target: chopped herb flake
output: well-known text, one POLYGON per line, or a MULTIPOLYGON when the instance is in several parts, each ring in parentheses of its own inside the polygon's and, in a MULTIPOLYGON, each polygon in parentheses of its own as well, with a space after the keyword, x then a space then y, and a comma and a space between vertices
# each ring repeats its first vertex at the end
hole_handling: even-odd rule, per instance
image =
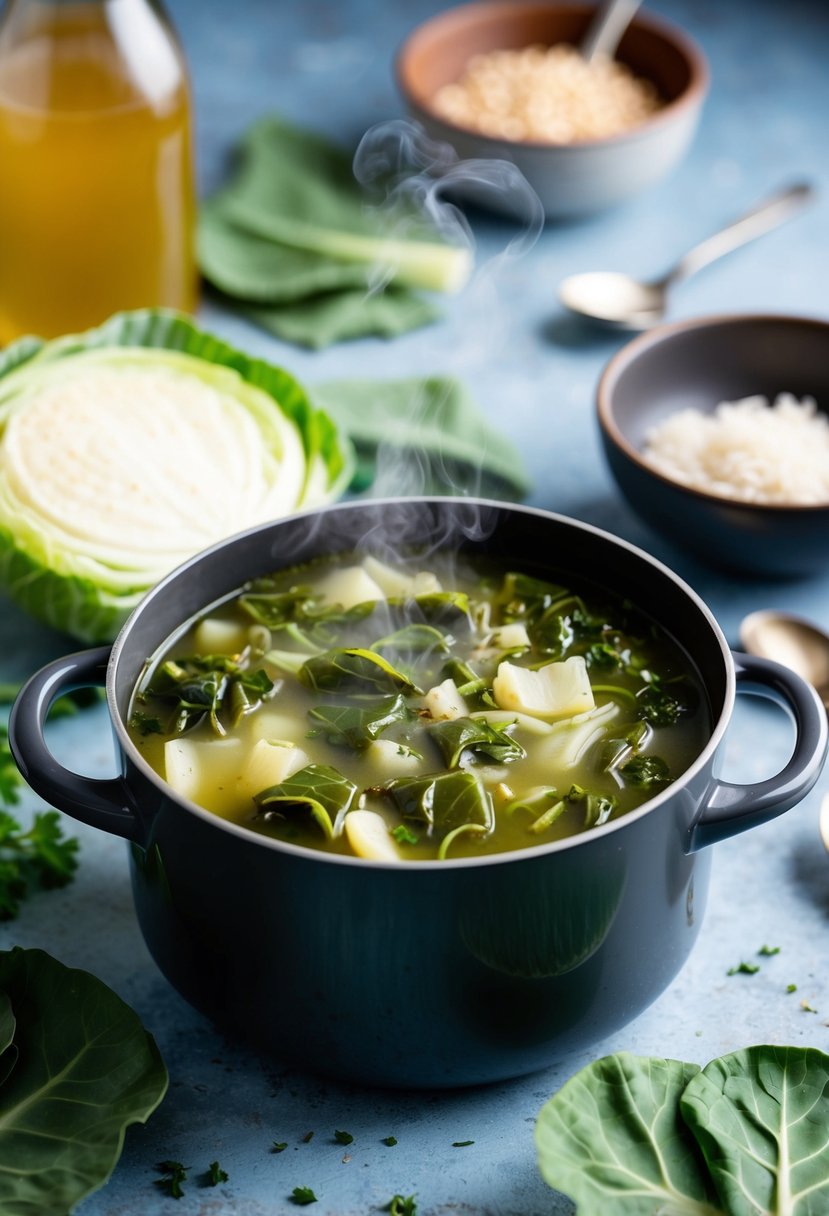
POLYGON ((288 1146, 288 1142, 282 1142, 272 1141, 272 1153, 280 1153, 285 1151, 288 1146))
POLYGON ((789 994, 793 993, 797 991, 797 985, 793 983, 789 983, 786 988, 786 992, 789 994))
POLYGON ((348 1145, 353 1143, 354 1137, 353 1135, 346 1131, 335 1130, 334 1134, 334 1138, 337 1143, 343 1145, 348 1145))
POLYGON ((800 1006, 803 1011, 815 1014, 819 1011, 813 1006, 812 1006, 810 1002, 804 998, 800 1001, 800 1006))
POLYGON ((770 957, 779 954, 781 949, 779 946, 771 947, 767 945, 763 945, 758 951, 758 955, 765 957, 770 957))
POLYGON ((313 1190, 309 1187, 304 1187, 296 1186, 292 1192, 292 1202, 298 1205, 307 1205, 316 1202, 317 1198, 313 1190))
POLYGON ((473 1140, 467 1140, 463 1141, 459 1141, 453 1142, 452 1147, 465 1147, 473 1145, 476 1142, 473 1140))
POLYGON ((221 1168, 218 1161, 214 1161, 209 1164, 207 1175, 207 1184, 211 1186, 216 1186, 223 1182, 228 1182, 228 1175, 226 1171, 221 1168))
POLYGON ((418 835, 414 832, 405 824, 400 824, 392 830, 391 834, 398 843, 412 845, 417 844, 419 839, 418 835))
POLYGON ((760 970, 759 965, 743 961, 737 965, 729 968, 726 974, 730 976, 737 974, 755 974, 760 970))
POLYGON ((397 1194, 391 1200, 388 1206, 388 1210, 392 1216, 416 1216, 417 1209, 417 1205, 414 1194, 407 1197, 397 1194))
POLYGON ((390 1147, 396 1146, 398 1144, 398 1140, 393 1136, 390 1136, 383 1138, 382 1143, 390 1147))
POLYGON ((177 1200, 183 1197, 184 1192, 182 1185, 186 1180, 189 1167, 185 1167, 179 1162, 167 1160, 157 1164, 156 1170, 164 1176, 155 1180, 155 1185, 177 1200))
POLYGON ((314 1136, 314 1132, 313 1130, 306 1133, 302 1138, 302 1143, 310 1143, 314 1136))

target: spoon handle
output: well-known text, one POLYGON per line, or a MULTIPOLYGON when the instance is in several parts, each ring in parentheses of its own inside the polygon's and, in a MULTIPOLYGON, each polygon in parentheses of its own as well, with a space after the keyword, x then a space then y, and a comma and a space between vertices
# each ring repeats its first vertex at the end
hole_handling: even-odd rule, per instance
POLYGON ((706 239, 687 252, 660 282, 659 286, 667 287, 687 278, 717 259, 775 228, 796 213, 816 196, 812 185, 803 181, 776 193, 755 206, 729 225, 706 239))
POLYGON ((598 55, 613 57, 619 42, 640 4, 640 0, 605 0, 592 19, 584 36, 581 40, 579 47, 582 57, 589 62, 598 55))

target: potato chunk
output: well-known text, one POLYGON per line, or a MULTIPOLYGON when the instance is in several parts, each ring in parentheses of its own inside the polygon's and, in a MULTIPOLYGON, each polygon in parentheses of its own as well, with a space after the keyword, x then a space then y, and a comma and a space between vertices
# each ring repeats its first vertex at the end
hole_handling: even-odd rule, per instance
POLYGON ((184 738, 175 738, 167 741, 164 746, 165 780, 182 796, 196 802, 202 802, 212 809, 218 804, 227 802, 225 795, 233 791, 242 760, 244 749, 241 739, 235 738, 198 741, 184 738))
POLYGON ((589 711, 595 704, 585 661, 582 656, 573 656, 562 662, 551 662, 536 670, 521 667, 505 661, 500 664, 492 687, 496 702, 500 708, 513 710, 550 721, 589 711))
POLYGON ((429 714, 432 719, 437 721, 450 720, 467 715, 468 709, 454 682, 450 677, 440 684, 428 690, 422 698, 422 706, 429 714))
POLYGON ((407 746, 389 739, 378 739, 373 741, 365 751, 365 757, 382 779, 412 774, 418 771, 420 764, 418 756, 407 746))
POLYGON ((194 650, 201 655, 237 655, 244 649, 248 641, 247 626, 235 621, 208 617, 199 622, 194 633, 194 650))
POLYGON ((372 556, 367 556, 363 562, 363 570, 381 587, 385 596, 410 597, 423 594, 439 592, 441 588, 440 582, 432 572, 420 571, 412 575, 389 566, 372 556))
POLYGON ((376 581, 372 579, 362 566, 336 568, 316 585, 316 589, 328 604, 338 604, 347 609, 368 601, 378 601, 386 598, 383 591, 376 581))
POLYGON ((244 798, 252 798, 261 791, 282 782, 288 777, 310 763, 308 755, 300 748, 288 741, 263 739, 259 739, 247 753, 243 761, 237 780, 237 788, 240 796, 244 798))
POLYGON ((390 834, 386 822, 380 814, 367 810, 352 810, 345 817, 345 833, 349 844, 358 857, 380 861, 399 861, 400 857, 393 839, 390 834))

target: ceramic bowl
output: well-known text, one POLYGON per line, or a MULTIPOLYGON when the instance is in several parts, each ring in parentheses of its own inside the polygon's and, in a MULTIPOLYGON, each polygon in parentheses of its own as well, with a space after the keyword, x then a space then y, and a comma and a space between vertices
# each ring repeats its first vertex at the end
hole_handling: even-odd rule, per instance
POLYGON ((410 499, 351 503, 288 518, 227 540, 193 559, 161 582, 137 607, 113 646, 62 658, 33 677, 12 708, 10 743, 27 781, 53 806, 130 841, 133 896, 142 933, 160 969, 193 1006, 287 1063, 369 1084, 424 1087, 470 1085, 531 1072, 605 1037, 651 1003, 677 974, 697 937, 704 911, 713 842, 771 818, 798 801, 817 780, 826 749, 827 718, 814 690, 788 669, 751 656, 732 656, 715 619, 694 592, 662 564, 626 543, 585 524, 536 510, 467 499, 410 499), (324 853, 266 837, 210 813, 178 794, 148 766, 126 730, 132 694, 148 660, 194 615, 254 577, 328 553, 348 551, 360 542, 449 547, 541 575, 587 577, 659 611, 696 668, 710 704, 710 736, 695 761, 664 790, 628 815, 567 839, 502 855, 392 864, 324 853), (786 703, 796 723, 793 757, 776 777, 747 787, 730 784, 715 774, 736 693, 745 690, 786 703), (49 752, 42 734, 49 705, 63 690, 83 684, 104 684, 121 762, 118 776, 98 781, 66 769, 49 752))
MULTIPOLYGON (((499 49, 521 49, 530 45, 577 44, 587 28, 596 7, 570 3, 545 3, 541 0, 487 0, 444 11, 423 24, 408 37, 397 57, 397 80, 410 113, 433 139, 451 145, 461 159, 492 158, 514 162, 538 195, 548 218, 575 217, 605 210, 642 191, 666 174, 683 157, 695 132, 707 88, 708 71, 703 53, 683 31, 646 15, 637 15, 626 31, 617 50, 617 58, 641 76, 653 82, 668 103, 650 119, 634 129, 614 137, 559 145, 492 138, 451 123, 434 113, 433 98, 442 85, 459 80, 471 56, 499 49)), ((475 197, 482 204, 525 213, 525 200, 494 190, 475 197)))
POLYGON ((598 386, 598 419, 606 459, 622 493, 640 517, 677 546, 720 568, 758 575, 792 577, 824 572, 829 565, 829 503, 813 506, 762 505, 695 490, 656 471, 641 455, 647 432, 676 410, 691 407, 710 413, 718 403, 760 394, 772 401, 781 391, 815 399, 819 408, 829 415, 829 322, 790 316, 737 315, 703 318, 661 326, 633 340, 609 361, 598 386))

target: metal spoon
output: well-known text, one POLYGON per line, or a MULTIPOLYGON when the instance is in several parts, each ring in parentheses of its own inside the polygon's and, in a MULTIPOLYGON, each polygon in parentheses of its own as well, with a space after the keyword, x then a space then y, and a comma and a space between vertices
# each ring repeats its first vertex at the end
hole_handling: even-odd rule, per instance
POLYGON ((591 272, 568 277, 560 284, 559 297, 564 306, 574 313, 609 327, 626 330, 647 329, 663 320, 670 288, 722 256, 775 228, 797 212, 814 197, 815 191, 809 183, 798 183, 769 197, 723 229, 709 237, 688 252, 661 278, 648 282, 642 282, 622 273, 608 272, 591 272))
POLYGON ((583 58, 589 62, 597 56, 602 55, 613 56, 622 37, 640 4, 641 0, 608 0, 598 9, 579 45, 579 49, 583 58))
POLYGON ((740 626, 740 641, 744 650, 761 657, 773 659, 792 669, 814 686, 825 706, 829 709, 829 635, 809 621, 799 617, 771 610, 763 610, 752 613, 745 617, 740 626))

